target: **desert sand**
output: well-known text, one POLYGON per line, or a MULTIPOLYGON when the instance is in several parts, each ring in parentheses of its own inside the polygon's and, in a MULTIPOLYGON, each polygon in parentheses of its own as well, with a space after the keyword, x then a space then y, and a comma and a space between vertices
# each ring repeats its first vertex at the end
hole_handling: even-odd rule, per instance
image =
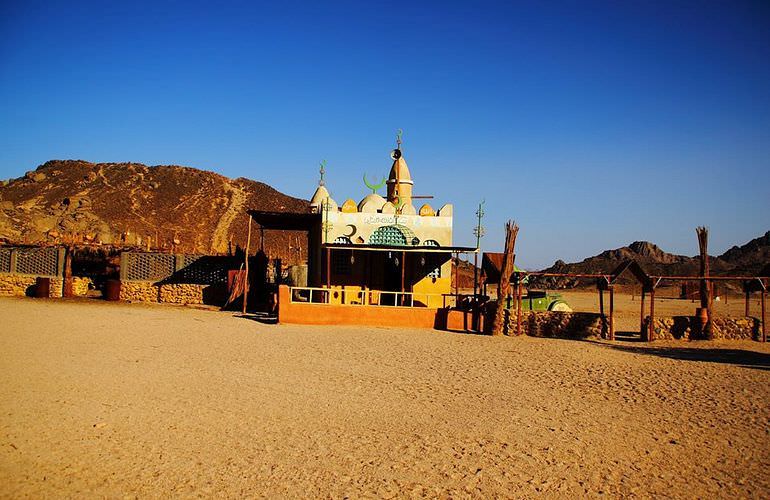
POLYGON ((769 497, 770 489, 770 347, 753 342, 616 343, 527 338, 500 338, 405 329, 269 325, 227 313, 169 306, 0 298, 0 493, 4 497, 84 496, 133 497, 189 496, 352 497, 489 497, 576 496, 769 497))

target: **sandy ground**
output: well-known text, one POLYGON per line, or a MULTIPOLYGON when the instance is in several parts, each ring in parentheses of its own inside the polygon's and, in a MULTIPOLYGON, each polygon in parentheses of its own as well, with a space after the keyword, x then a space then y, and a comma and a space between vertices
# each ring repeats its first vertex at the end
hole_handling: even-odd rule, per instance
POLYGON ((97 496, 120 497, 200 496, 341 497, 447 496, 500 497, 618 495, 690 497, 768 497, 770 493, 770 347, 756 343, 616 344, 528 338, 497 338, 419 330, 268 325, 229 314, 172 307, 25 299, 0 299, 0 491, 3 497, 97 496))

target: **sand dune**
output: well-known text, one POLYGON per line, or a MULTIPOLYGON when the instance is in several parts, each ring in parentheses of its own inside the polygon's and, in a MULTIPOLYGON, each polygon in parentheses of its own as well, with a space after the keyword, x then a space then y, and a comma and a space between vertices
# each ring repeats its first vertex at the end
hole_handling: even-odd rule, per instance
POLYGON ((173 307, 0 298, 0 491, 4 497, 77 496, 264 496, 337 497, 453 496, 618 495, 693 497, 768 497, 770 486, 770 347, 756 343, 694 343, 675 348, 667 344, 614 344, 528 338, 496 338, 418 330, 267 325, 228 314, 173 307))

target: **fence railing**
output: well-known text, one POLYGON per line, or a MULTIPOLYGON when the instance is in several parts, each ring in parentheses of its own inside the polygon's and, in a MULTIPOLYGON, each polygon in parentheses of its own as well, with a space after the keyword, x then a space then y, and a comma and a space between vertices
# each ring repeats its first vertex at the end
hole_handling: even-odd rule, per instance
POLYGON ((63 272, 65 249, 62 247, 0 247, 0 273, 5 273, 34 276, 47 277, 53 277, 62 276, 63 272))
POLYGON ((427 308, 432 307, 454 307, 456 303, 456 296, 452 294, 388 291, 363 289, 329 288, 307 287, 290 287, 290 302, 295 303, 337 305, 345 305, 407 307, 427 308))
POLYGON ((226 283, 228 270, 233 268, 238 269, 233 257, 183 254, 171 254, 144 252, 122 252, 121 256, 120 277, 122 281, 149 281, 156 282, 171 281, 181 283, 209 284, 226 283))

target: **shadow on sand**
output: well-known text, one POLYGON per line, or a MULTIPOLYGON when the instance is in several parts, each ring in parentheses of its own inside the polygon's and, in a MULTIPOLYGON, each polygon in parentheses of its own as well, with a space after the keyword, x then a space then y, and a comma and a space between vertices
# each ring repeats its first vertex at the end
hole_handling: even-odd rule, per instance
POLYGON ((719 363, 764 370, 770 370, 770 354, 741 349, 717 348, 700 348, 669 346, 640 346, 602 343, 607 348, 643 355, 648 355, 680 360, 719 363))
POLYGON ((278 317, 272 314, 260 312, 255 313, 248 313, 244 314, 240 313, 235 314, 234 317, 254 321, 265 324, 269 324, 274 325, 278 323, 278 317))

